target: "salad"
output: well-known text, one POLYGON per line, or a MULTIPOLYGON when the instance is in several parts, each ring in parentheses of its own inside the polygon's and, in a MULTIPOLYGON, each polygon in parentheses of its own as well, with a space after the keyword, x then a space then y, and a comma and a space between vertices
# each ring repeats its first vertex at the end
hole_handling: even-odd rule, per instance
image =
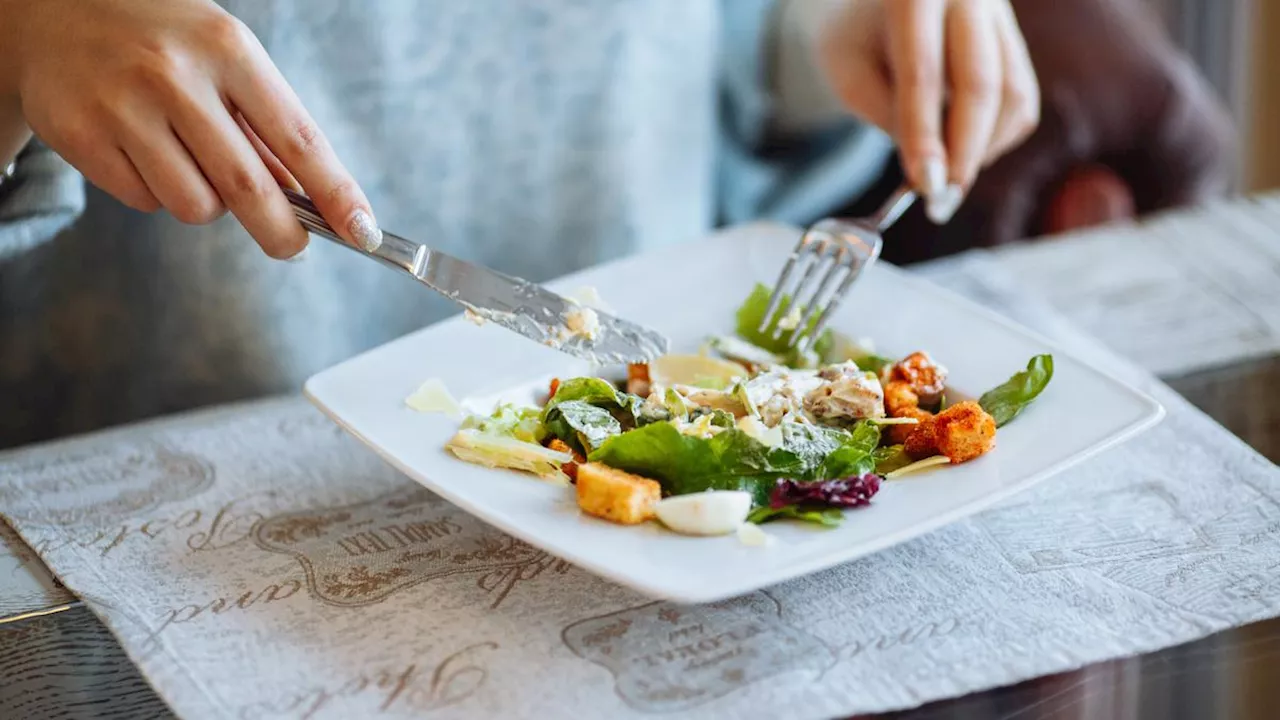
POLYGON ((972 461, 995 448, 998 428, 1011 421, 1045 389, 1053 374, 1052 356, 1038 355, 1008 381, 973 400, 958 399, 947 387, 947 369, 923 350, 892 358, 875 355, 869 345, 827 330, 804 356, 787 350, 799 313, 784 308, 784 332, 777 338, 757 331, 771 292, 759 285, 737 311, 735 336, 712 337, 698 354, 663 356, 646 365, 631 365, 624 380, 584 377, 551 380, 542 406, 500 405, 489 415, 468 417, 445 447, 463 461, 526 472, 573 488, 583 512, 621 525, 654 521, 685 534, 716 535, 738 531, 745 542, 760 535, 754 525, 784 519, 834 526, 843 522, 845 510, 869 505, 884 481, 936 466, 972 461))

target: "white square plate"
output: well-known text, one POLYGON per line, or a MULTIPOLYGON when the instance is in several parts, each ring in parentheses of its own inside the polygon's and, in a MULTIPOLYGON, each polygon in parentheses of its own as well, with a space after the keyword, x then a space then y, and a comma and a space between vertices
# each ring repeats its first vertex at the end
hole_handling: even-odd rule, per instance
MULTIPOLYGON (((461 462, 442 449, 457 427, 458 419, 410 411, 403 402, 426 378, 439 377, 468 410, 486 413, 500 397, 532 404, 551 376, 566 378, 592 373, 586 364, 493 326, 477 327, 457 317, 418 331, 318 374, 306 383, 306 395, 322 410, 408 476, 486 522, 581 567, 649 595, 684 602, 709 602, 735 596, 876 552, 979 511, 1158 423, 1164 411, 1153 399, 1052 346, 1049 342, 966 300, 884 264, 878 264, 855 287, 830 326, 853 336, 873 338, 881 353, 897 357, 924 348, 950 369, 949 384, 960 394, 975 396, 1009 378, 1038 353, 1054 354, 1055 377, 1037 402, 999 432, 997 449, 978 460, 886 483, 870 507, 849 511, 841 528, 825 529, 782 521, 765 526, 777 540, 768 547, 746 547, 733 536, 692 539, 649 526, 623 527, 580 514, 571 491, 517 472, 487 469, 461 462)), ((796 236, 794 229, 755 224, 584 271, 549 285, 565 293, 594 285, 617 314, 662 331, 672 339, 674 351, 693 351, 709 334, 731 332, 735 310, 757 282, 771 283, 796 236)))

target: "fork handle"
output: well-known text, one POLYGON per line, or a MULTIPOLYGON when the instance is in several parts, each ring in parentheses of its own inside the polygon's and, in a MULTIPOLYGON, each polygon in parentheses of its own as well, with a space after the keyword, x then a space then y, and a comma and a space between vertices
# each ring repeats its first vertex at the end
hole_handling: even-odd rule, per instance
POLYGON ((882 233, 894 224, 917 199, 917 195, 910 185, 904 183, 888 198, 871 218, 876 225, 878 232, 882 233))

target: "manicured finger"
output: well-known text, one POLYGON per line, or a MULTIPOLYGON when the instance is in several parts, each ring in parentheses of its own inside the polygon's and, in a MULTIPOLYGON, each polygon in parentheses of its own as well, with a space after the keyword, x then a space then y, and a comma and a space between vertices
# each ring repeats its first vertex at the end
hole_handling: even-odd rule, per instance
POLYGON ((970 187, 988 152, 999 115, 1003 77, 992 3, 986 0, 958 0, 950 5, 946 23, 947 64, 951 95, 946 134, 949 154, 949 178, 952 184, 966 189, 970 187))
POLYGON ((260 45, 250 37, 245 39, 244 62, 232 64, 224 69, 228 78, 229 99, 269 150, 295 178, 327 220, 344 239, 369 251, 381 245, 381 234, 366 196, 337 156, 327 139, 260 45))
POLYGON ((107 147, 94 153, 93 157, 86 157, 72 151, 58 150, 64 159, 78 169, 89 182, 131 208, 149 213, 159 210, 161 205, 124 151, 117 147, 107 147))
POLYGON ((210 223, 222 216, 225 210, 222 200, 203 174, 187 148, 163 119, 142 127, 135 127, 122 138, 123 148, 151 192, 173 216, 184 223, 201 225, 210 223))
POLYGON ((296 218, 276 179, 221 99, 211 90, 206 97, 193 97, 190 103, 175 110, 176 127, 226 206, 254 238, 268 256, 279 259, 291 258, 303 251, 308 243, 308 236, 296 218))
POLYGON ((999 40, 1001 64, 1004 69, 999 115, 984 163, 984 167, 1023 142, 1035 129, 1039 122, 1040 108, 1039 85, 1025 41, 1011 7, 1006 2, 998 2, 996 9, 996 29, 999 40))
POLYGON ((262 141, 244 119, 238 111, 235 115, 236 121, 265 165, 281 187, 284 187, 299 193, 303 192, 301 185, 262 141))
POLYGON ((943 48, 946 3, 942 0, 899 0, 886 3, 889 61, 895 96, 893 125, 905 172, 914 186, 922 192, 932 206, 941 200, 946 191, 946 173, 948 154, 942 135, 942 122, 944 93, 943 48))

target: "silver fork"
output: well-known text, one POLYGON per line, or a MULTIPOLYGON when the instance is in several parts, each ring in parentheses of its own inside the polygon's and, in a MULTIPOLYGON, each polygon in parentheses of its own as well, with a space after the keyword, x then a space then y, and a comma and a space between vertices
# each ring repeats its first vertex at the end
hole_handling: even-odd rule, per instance
POLYGON ((872 216, 846 219, 826 218, 815 223, 805 230, 781 271, 758 330, 763 333, 772 331, 772 337, 777 340, 788 330, 793 330, 787 346, 803 353, 818 338, 860 274, 878 258, 882 247, 882 234, 915 202, 916 194, 908 185, 902 185, 872 216), (803 271, 793 290, 786 287, 798 268, 803 271), (801 297, 810 286, 816 288, 805 298, 801 297), (839 284, 833 292, 827 291, 839 278, 839 284), (784 297, 790 297, 790 302, 783 308, 784 297), (820 281, 814 282, 823 267, 820 281))

